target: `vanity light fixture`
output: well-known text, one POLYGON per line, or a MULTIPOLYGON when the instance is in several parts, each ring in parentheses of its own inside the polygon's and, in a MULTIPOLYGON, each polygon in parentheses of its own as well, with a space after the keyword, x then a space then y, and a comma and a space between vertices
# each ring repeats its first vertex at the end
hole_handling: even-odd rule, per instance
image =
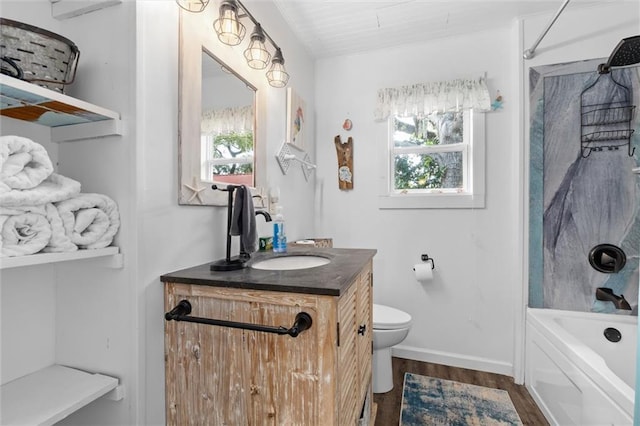
POLYGON ((235 0, 223 0, 219 8, 220 15, 218 19, 214 21, 213 26, 219 40, 226 45, 234 46, 240 44, 244 38, 246 30, 243 24, 239 20, 238 13, 238 6, 235 0))
MULTIPOLYGON (((284 66, 284 59, 280 48, 239 0, 222 0, 219 9, 219 18, 214 21, 213 27, 220 41, 225 44, 232 46, 239 45, 243 40, 246 33, 246 27, 240 22, 241 18, 248 17, 254 25, 254 29, 250 37, 250 43, 243 53, 250 68, 260 70, 265 69, 271 60, 271 65, 266 74, 268 82, 272 87, 281 88, 287 85, 289 76, 284 66), (266 39, 270 42, 275 51, 273 58, 265 46, 266 39), (244 12, 239 15, 239 11, 244 12)), ((204 11, 210 0, 176 0, 177 4, 184 10, 195 13, 204 11)))
POLYGON ((271 54, 267 51, 264 43, 266 38, 260 24, 256 24, 250 38, 250 44, 244 52, 244 55, 250 67, 258 70, 266 68, 271 58, 271 54))
POLYGON ((266 74, 270 85, 274 87, 281 88, 286 86, 289 79, 289 75, 286 71, 284 65, 284 59, 281 52, 280 48, 276 48, 276 52, 273 57, 272 64, 269 70, 266 74))
POLYGON ((210 0, 176 0, 177 4, 183 9, 190 12, 197 13, 202 12, 207 6, 210 0))

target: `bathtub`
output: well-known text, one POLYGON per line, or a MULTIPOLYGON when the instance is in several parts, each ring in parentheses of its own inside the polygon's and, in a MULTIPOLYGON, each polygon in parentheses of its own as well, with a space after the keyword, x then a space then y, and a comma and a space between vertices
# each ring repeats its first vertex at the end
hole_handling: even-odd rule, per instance
POLYGON ((526 321, 525 385, 551 425, 633 425, 633 418, 635 393, 637 324, 637 316, 527 308, 526 321), (622 336, 617 344, 605 339, 604 330, 611 327, 617 329, 622 336))

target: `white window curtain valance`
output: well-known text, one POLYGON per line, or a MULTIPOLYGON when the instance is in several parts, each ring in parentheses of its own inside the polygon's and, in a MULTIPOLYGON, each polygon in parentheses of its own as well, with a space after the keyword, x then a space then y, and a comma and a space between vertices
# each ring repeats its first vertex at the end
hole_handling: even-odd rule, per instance
POLYGON ((448 81, 415 84, 396 88, 379 89, 376 108, 374 113, 376 122, 385 120, 391 115, 425 115, 433 112, 466 109, 473 109, 481 111, 489 111, 491 106, 491 101, 485 78, 483 77, 476 80, 468 79, 460 79, 448 81))
POLYGON ((208 110, 202 113, 201 128, 201 133, 205 135, 215 135, 231 133, 245 133, 253 131, 254 117, 252 104, 247 106, 208 110))

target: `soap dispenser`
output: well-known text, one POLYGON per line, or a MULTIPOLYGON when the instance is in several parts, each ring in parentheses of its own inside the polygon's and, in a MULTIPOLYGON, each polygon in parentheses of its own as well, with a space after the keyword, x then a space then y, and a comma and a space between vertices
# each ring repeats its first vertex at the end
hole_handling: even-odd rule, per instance
POLYGON ((276 214, 274 219, 273 230, 273 251, 276 253, 283 253, 287 252, 287 240, 285 232, 284 218, 282 213, 283 209, 282 206, 276 206, 276 214))

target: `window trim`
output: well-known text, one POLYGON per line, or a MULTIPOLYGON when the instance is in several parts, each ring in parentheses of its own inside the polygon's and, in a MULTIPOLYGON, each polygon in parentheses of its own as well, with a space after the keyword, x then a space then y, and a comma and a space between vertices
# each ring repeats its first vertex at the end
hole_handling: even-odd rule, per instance
POLYGON ((468 187, 468 191, 462 192, 445 191, 441 192, 432 191, 419 193, 394 193, 391 188, 394 165, 392 153, 393 116, 389 117, 387 121, 388 131, 386 139, 384 176, 381 187, 378 203, 379 209, 417 209, 440 208, 485 208, 485 113, 472 110, 465 110, 465 123, 464 130, 465 140, 471 141, 467 146, 468 151, 467 155, 463 155, 463 161, 469 162, 463 165, 467 171, 464 175, 464 185, 468 187))

